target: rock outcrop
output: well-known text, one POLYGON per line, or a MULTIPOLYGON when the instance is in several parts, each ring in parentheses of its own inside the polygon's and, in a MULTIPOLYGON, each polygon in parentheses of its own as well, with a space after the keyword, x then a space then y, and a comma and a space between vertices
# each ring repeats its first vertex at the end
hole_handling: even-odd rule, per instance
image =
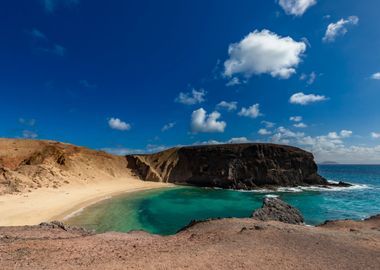
POLYGON ((300 224, 304 223, 304 219, 300 211, 292 206, 277 198, 264 198, 263 206, 252 213, 252 218, 263 221, 278 221, 291 224, 300 224))
POLYGON ((186 184, 205 187, 216 187, 234 189, 243 189, 247 190, 262 187, 317 185, 328 185, 327 181, 317 173, 317 167, 312 154, 295 147, 271 144, 229 144, 225 145, 216 145, 198 146, 174 148, 151 155, 127 155, 128 166, 137 176, 144 180, 186 184))

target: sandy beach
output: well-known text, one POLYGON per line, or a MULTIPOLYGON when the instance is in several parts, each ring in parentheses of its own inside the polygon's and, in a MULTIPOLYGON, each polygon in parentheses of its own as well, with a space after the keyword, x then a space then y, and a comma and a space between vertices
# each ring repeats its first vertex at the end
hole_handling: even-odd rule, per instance
POLYGON ((117 179, 109 179, 99 182, 87 184, 73 184, 60 187, 58 189, 48 188, 43 188, 29 192, 17 194, 7 194, 0 196, 0 226, 8 226, 35 225, 45 221, 58 220, 62 220, 67 216, 74 212, 79 210, 96 202, 118 194, 144 190, 158 188, 174 186, 169 184, 152 182, 146 182, 132 178, 124 177, 117 179))

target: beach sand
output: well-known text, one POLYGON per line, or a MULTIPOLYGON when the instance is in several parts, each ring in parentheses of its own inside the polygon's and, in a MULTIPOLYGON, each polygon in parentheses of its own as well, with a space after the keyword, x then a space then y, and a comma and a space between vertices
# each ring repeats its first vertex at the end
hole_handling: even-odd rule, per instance
POLYGON ((0 196, 0 226, 8 226, 35 225, 45 221, 62 220, 69 215, 79 210, 96 202, 119 194, 149 189, 168 187, 173 186, 169 184, 152 182, 145 182, 132 177, 127 177, 107 179, 93 183, 84 184, 74 183, 69 185, 65 185, 56 189, 52 188, 43 188, 35 190, 31 192, 25 192, 14 194, 6 194, 0 196))

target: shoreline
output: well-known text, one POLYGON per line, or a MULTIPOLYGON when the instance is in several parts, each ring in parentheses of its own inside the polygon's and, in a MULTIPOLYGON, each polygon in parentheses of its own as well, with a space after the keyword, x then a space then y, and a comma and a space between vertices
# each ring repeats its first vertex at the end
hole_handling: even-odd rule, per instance
POLYGON ((117 191, 113 193, 108 194, 105 196, 103 196, 85 201, 74 206, 70 209, 66 211, 51 218, 49 221, 55 221, 53 220, 63 221, 63 222, 75 216, 85 209, 93 205, 106 200, 111 199, 118 196, 136 192, 153 190, 172 187, 175 187, 175 185, 171 185, 169 184, 164 186, 150 187, 137 188, 129 190, 121 191, 117 191))
POLYGON ((36 225, 42 222, 57 220, 65 220, 69 216, 91 205, 111 197, 123 194, 147 190, 169 187, 173 187, 176 185, 165 183, 142 181, 132 177, 123 177, 115 179, 108 179, 94 183, 88 184, 75 184, 63 186, 57 189, 47 188, 38 189, 31 192, 26 192, 14 194, 6 194, 0 196, 0 226, 15 226, 36 225))

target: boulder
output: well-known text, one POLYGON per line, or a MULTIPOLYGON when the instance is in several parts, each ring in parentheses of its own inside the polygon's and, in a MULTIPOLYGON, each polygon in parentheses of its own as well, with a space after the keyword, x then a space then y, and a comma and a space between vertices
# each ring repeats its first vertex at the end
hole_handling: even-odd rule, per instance
POLYGON ((300 211, 292 206, 277 198, 264 198, 263 207, 253 212, 252 218, 263 221, 278 221, 291 224, 300 224, 304 223, 304 219, 300 211))

